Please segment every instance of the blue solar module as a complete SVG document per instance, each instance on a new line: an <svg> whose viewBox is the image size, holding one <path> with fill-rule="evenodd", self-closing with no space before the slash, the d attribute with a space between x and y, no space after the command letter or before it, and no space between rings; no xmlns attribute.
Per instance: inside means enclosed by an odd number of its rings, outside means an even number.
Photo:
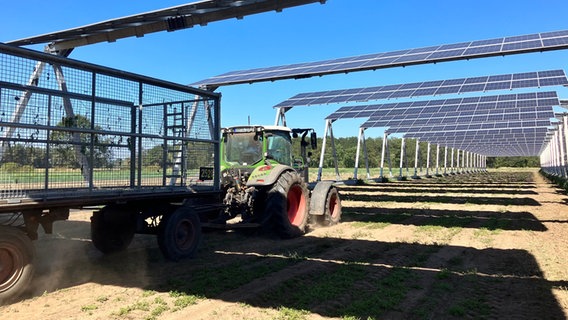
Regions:
<svg viewBox="0 0 568 320"><path fill-rule="evenodd" d="M521 88L539 87L568 85L568 80L563 70L548 70L550 71L530 72L456 79L400 84L364 88L360 88L304 93L299 94L278 104L274 107L288 108L297 106L323 104L349 102L359 102L397 98L449 94L457 94L471 92L478 92L494 90L505 90Z"/></svg>
<svg viewBox="0 0 568 320"><path fill-rule="evenodd" d="M547 107L560 105L555 92L539 92L533 93L512 94L492 96L474 97L439 100L394 103L370 105L364 105L340 108L325 118L327 119L334 120L350 118L364 118L369 117L367 111L363 116L362 111L374 110L370 117L378 117L388 111L391 114L399 112L409 114L419 114L425 111L439 110L435 112L451 112L455 113L459 111L474 110L491 110L511 108L532 107L542 106Z"/></svg>
<svg viewBox="0 0 568 320"><path fill-rule="evenodd" d="M230 72L207 79L193 83L193 86L217 87L227 85L296 78L303 78L322 75L393 67L420 64L503 55L564 49L568 48L568 30L557 31L508 37L428 47L365 55L329 60L272 67Z"/></svg>

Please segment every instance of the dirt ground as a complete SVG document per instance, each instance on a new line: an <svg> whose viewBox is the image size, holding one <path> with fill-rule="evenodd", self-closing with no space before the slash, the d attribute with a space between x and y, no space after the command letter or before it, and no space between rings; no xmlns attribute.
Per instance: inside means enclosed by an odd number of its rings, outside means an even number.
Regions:
<svg viewBox="0 0 568 320"><path fill-rule="evenodd" d="M137 235L134 242L126 252L106 257L94 249L89 239L89 211L73 211L69 221L55 223L55 235L42 235L36 243L39 265L33 288L25 300L0 308L1 319L346 319L568 319L568 196L547 181L535 170L454 175L448 177L341 187L344 220L338 225L313 230L302 238L282 240L265 235L246 235L239 232L207 232L196 258L176 263L164 261L153 236Z"/></svg>

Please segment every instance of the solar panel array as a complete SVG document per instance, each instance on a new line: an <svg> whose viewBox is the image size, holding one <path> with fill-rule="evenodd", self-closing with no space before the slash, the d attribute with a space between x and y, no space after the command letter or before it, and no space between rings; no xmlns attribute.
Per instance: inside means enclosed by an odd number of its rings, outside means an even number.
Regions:
<svg viewBox="0 0 568 320"><path fill-rule="evenodd" d="M538 155L546 139L549 129L545 127L540 127L536 128L519 128L499 129L475 132L440 132L434 133L430 132L426 133L407 133L404 137L416 138L445 146L489 156L529 156Z"/></svg>
<svg viewBox="0 0 568 320"><path fill-rule="evenodd" d="M297 106L337 103L361 102L377 100L448 94L459 94L473 92L482 92L494 90L509 90L523 88L568 85L568 80L564 70L547 70L549 71L530 72L454 79L390 85L350 89L301 93L276 105L275 108L289 108Z"/></svg>
<svg viewBox="0 0 568 320"><path fill-rule="evenodd" d="M229 72L194 83L191 85L215 87L226 85L297 78L304 78L323 75L411 65L503 55L564 49L568 48L568 30L540 33L449 44L364 55L314 62L303 63Z"/></svg>
<svg viewBox="0 0 568 320"><path fill-rule="evenodd" d="M499 109L522 108L534 108L540 106L555 106L559 104L556 92L540 92L536 93L528 93L487 96L418 101L368 105L346 106L340 108L325 118L331 120L361 118L368 118L389 117L385 119L397 118L401 120L405 120L405 115L419 115L424 118L435 113L447 113L451 115L459 116L474 115L477 111ZM526 109L527 113L531 110Z"/></svg>
<svg viewBox="0 0 568 320"><path fill-rule="evenodd" d="M539 92L476 97L369 105L342 107L326 118L330 120L350 118L369 118L360 126L365 128L378 127L388 127L387 133L405 133L405 136L460 149L492 156L538 155L546 138L547 127L551 125L550 118L554 117L553 106L560 105L556 92Z"/></svg>

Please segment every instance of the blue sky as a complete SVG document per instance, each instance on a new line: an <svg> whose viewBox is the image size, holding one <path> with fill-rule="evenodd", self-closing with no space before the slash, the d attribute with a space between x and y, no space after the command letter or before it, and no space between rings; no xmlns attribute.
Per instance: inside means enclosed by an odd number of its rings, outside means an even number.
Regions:
<svg viewBox="0 0 568 320"><path fill-rule="evenodd" d="M246 17L242 20L235 19L212 23L207 26L167 33L165 32L78 48L72 53L71 58L112 67L180 83L187 84L229 71L320 60L450 43L568 29L565 16L568 11L568 0L526 1L390 1L368 0L328 0L325 5L313 4L287 9L280 13L270 12ZM555 69L564 69L568 59L568 51L559 51L488 58L351 73L305 79L229 86L217 89L222 93L222 126L246 124L249 116L254 124L273 124L275 117L273 106L297 93L486 75ZM64 0L34 1L10 1L4 4L0 21L0 42L52 32L190 2L168 0L110 1L106 0L90 1ZM289 127L314 127L322 135L325 117L344 104L322 106L298 107L287 113ZM363 119L338 122L334 123L334 135L339 136L355 136ZM562 99L568 99L568 90L555 87ZM366 136L381 136L381 129L369 129ZM510 93L496 91L487 94Z"/></svg>

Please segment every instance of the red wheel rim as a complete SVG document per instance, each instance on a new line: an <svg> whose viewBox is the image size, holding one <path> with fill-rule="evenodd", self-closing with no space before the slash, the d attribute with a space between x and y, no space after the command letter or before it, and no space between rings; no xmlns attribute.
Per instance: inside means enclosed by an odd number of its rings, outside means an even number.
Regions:
<svg viewBox="0 0 568 320"><path fill-rule="evenodd" d="M23 259L14 248L8 247L6 248L0 248L0 292L4 291L12 287L18 280L23 272Z"/></svg>
<svg viewBox="0 0 568 320"><path fill-rule="evenodd" d="M336 218L336 216L339 212L339 203L337 193L336 195L335 193L331 195L329 200L328 207L330 211L330 215L332 218Z"/></svg>
<svg viewBox="0 0 568 320"><path fill-rule="evenodd" d="M287 212L289 221L293 225L298 226L302 223L305 210L306 206L306 201L303 190L300 185L294 185L289 189L287 197L287 207L288 211Z"/></svg>

